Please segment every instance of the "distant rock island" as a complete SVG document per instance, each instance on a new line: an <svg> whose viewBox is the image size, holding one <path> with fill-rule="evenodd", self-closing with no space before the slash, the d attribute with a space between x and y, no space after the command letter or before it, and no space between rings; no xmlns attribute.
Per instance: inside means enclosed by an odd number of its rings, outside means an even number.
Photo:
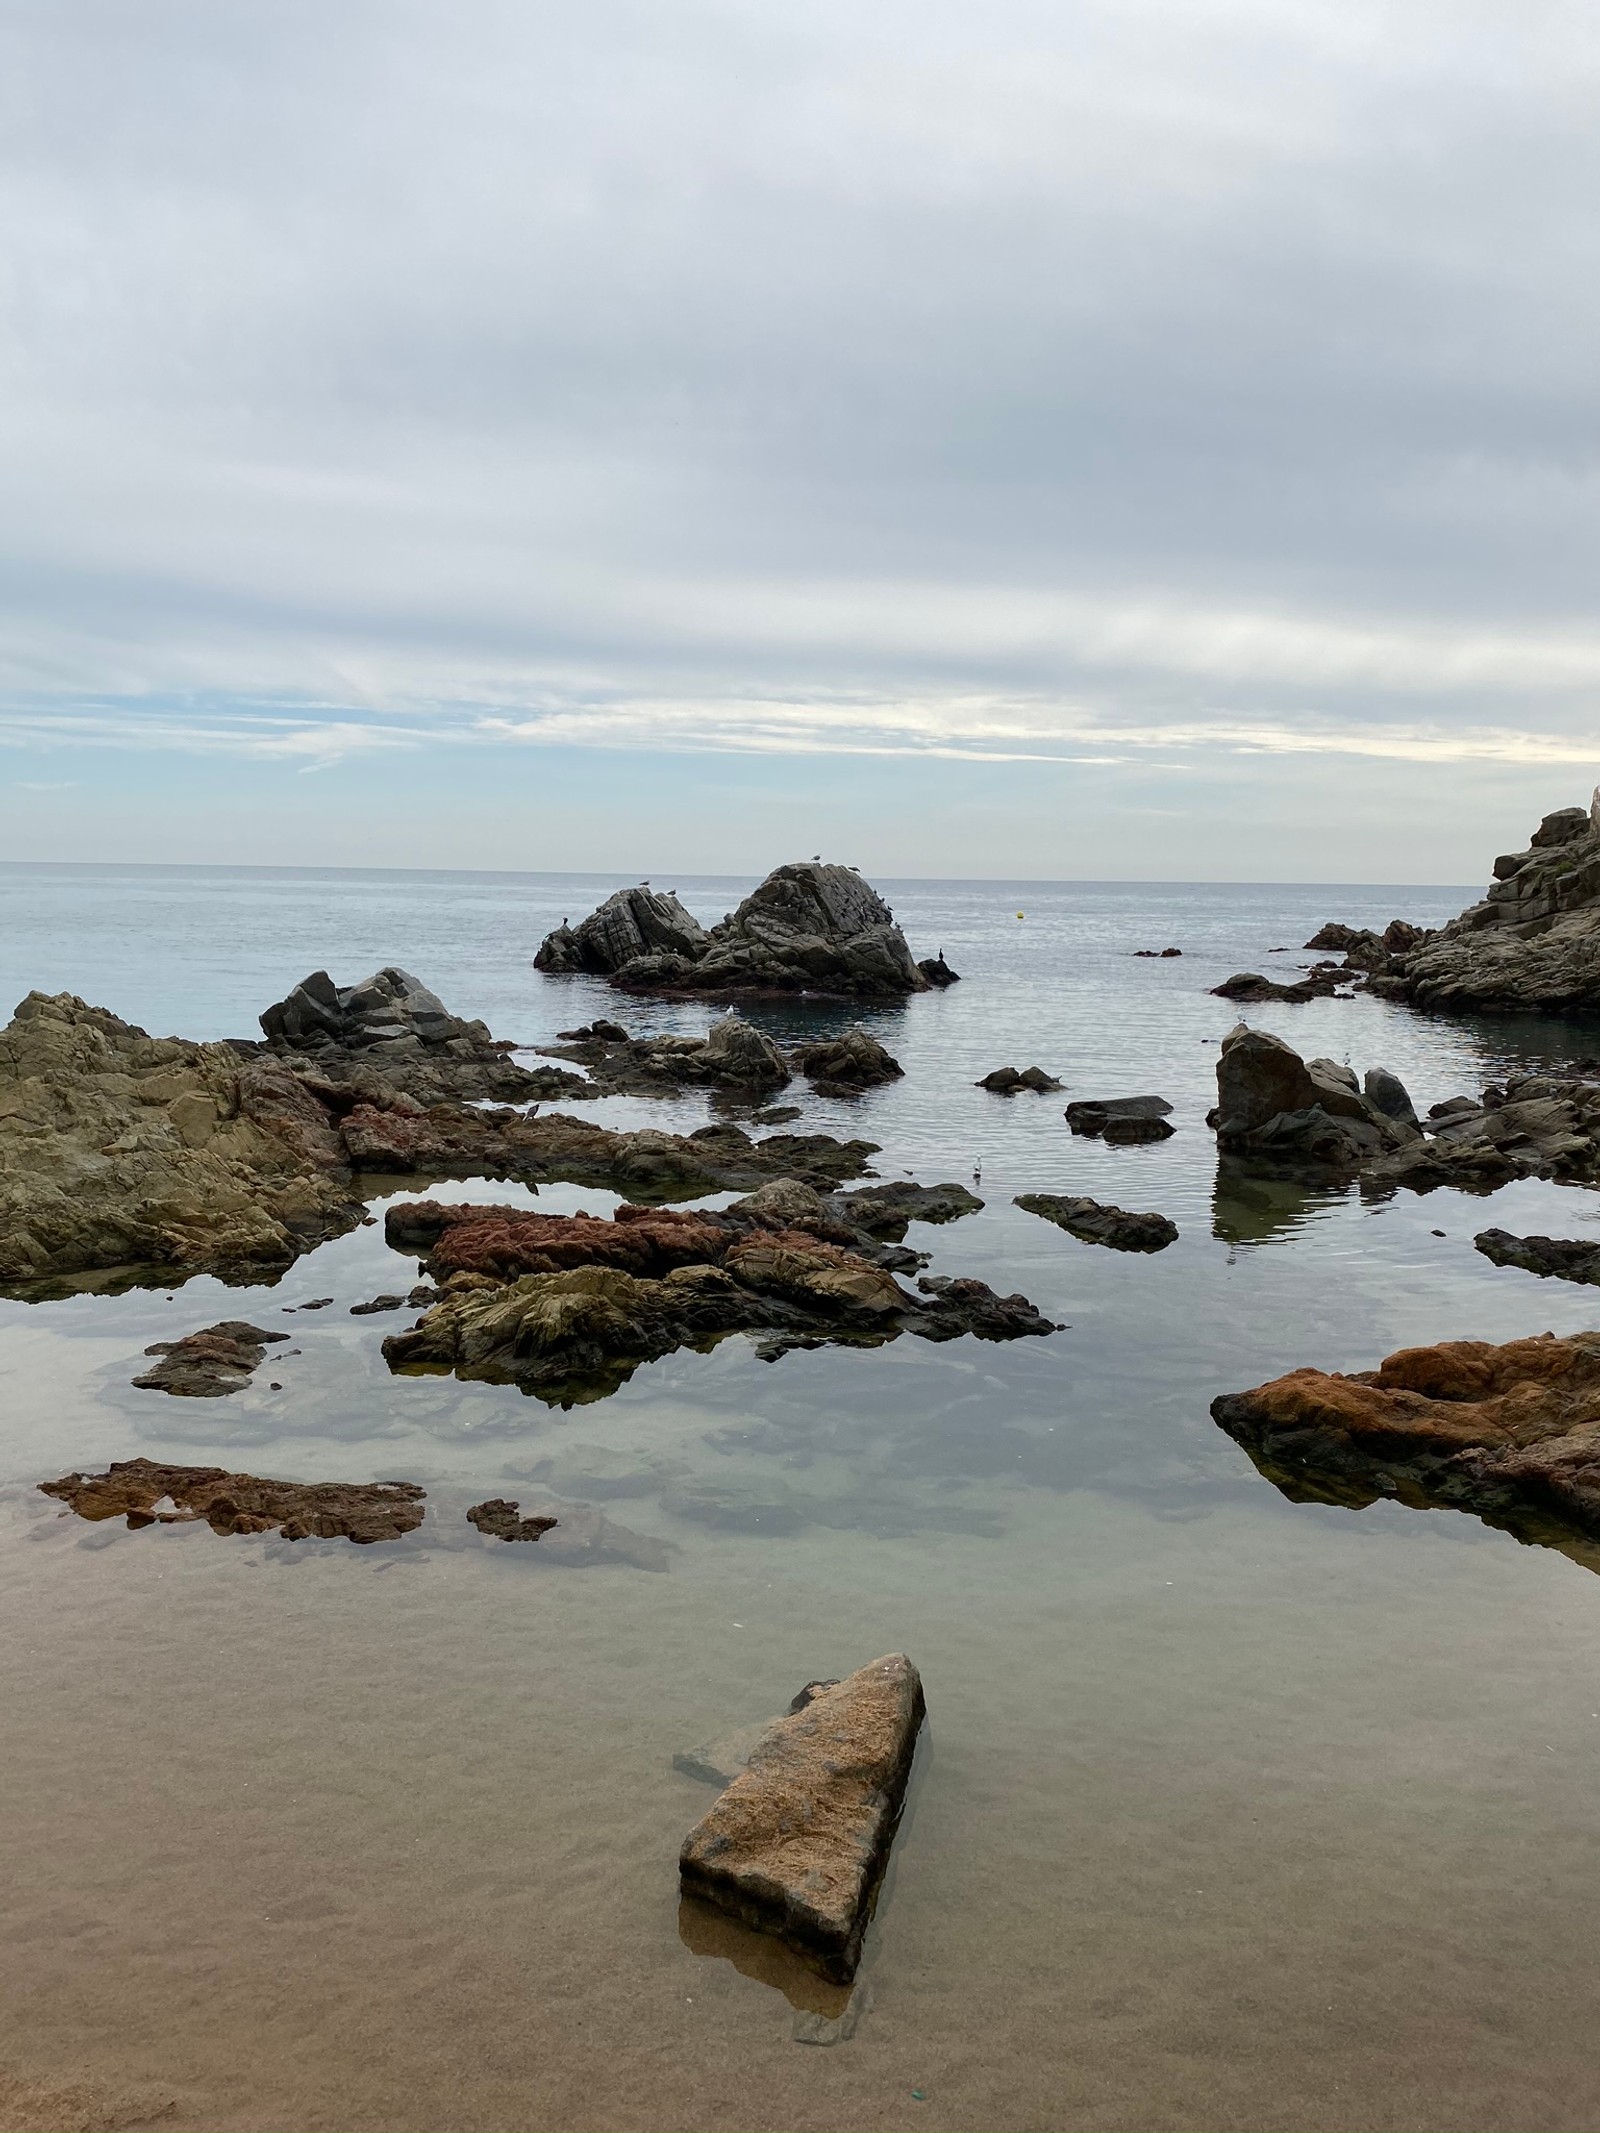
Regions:
<svg viewBox="0 0 1600 2133"><path fill-rule="evenodd" d="M778 866L720 925L705 930L673 893L655 890L647 883L618 891L575 927L565 922L544 938L534 966L545 973L602 975L621 990L645 993L715 995L795 992L849 998L896 998L957 982L941 955L917 962L888 905L852 867L814 861Z"/></svg>

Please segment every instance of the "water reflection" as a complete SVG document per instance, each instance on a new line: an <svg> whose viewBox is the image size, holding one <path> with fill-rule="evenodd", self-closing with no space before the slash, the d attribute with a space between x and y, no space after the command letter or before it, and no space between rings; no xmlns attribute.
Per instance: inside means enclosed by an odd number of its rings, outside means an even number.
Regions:
<svg viewBox="0 0 1600 2133"><path fill-rule="evenodd" d="M1288 1238L1307 1227L1329 1209L1349 1199L1352 1188L1345 1184L1313 1183L1286 1173L1274 1173L1225 1156L1218 1156L1212 1202L1212 1232L1216 1238L1232 1246L1253 1246Z"/></svg>

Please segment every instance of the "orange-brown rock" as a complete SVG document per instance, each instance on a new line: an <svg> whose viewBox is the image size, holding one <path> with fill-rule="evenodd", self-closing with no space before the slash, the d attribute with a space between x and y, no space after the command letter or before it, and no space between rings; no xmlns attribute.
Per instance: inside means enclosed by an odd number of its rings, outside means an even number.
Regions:
<svg viewBox="0 0 1600 2133"><path fill-rule="evenodd" d="M1600 1332L1560 1338L1548 1333L1497 1345L1468 1340L1398 1351L1375 1371L1341 1375L1303 1367L1248 1392L1214 1399L1212 1416L1286 1493L1297 1497L1365 1504L1385 1495L1417 1506L1446 1505L1472 1510L1529 1538L1549 1538L1551 1528L1600 1536Z"/></svg>
<svg viewBox="0 0 1600 2133"><path fill-rule="evenodd" d="M173 1341L150 1344L144 1353L162 1358L152 1369L131 1380L136 1388L158 1390L185 1397L221 1397L241 1390L264 1359L267 1345L288 1339L284 1332L259 1328L246 1321L224 1321Z"/></svg>
<svg viewBox="0 0 1600 2133"><path fill-rule="evenodd" d="M425 1490L412 1483L300 1483L272 1480L210 1467L171 1465L140 1458L111 1464L104 1474L75 1473L41 1485L41 1492L65 1502L82 1517L96 1522L125 1515L130 1528L204 1520L220 1535L277 1531L287 1540L343 1537L359 1544L395 1539L421 1525Z"/></svg>
<svg viewBox="0 0 1600 2133"><path fill-rule="evenodd" d="M908 1657L891 1653L816 1694L803 1708L773 1724L755 1745L748 1763L683 1842L679 1873L684 1891L784 1940L830 1979L847 1983L855 1974L865 1930L900 1815L924 1707L920 1676Z"/></svg>

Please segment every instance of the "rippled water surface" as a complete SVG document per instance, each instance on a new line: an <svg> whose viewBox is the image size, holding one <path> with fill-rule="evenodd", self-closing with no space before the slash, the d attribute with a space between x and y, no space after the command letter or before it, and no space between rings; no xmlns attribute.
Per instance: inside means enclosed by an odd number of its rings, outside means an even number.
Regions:
<svg viewBox="0 0 1600 2133"><path fill-rule="evenodd" d="M1576 2127L1600 2119L1591 2045L1600 1804L1600 1583L1583 1564L1453 1514L1289 1504L1209 1421L1209 1400L1299 1363L1365 1368L1399 1344L1586 1326L1600 1300L1482 1260L1470 1240L1486 1224L1589 1235L1600 1195L1528 1182L1482 1199L1220 1187L1209 1131L1217 1043L1239 1012L1206 989L1239 968L1287 972L1322 919L1440 921L1472 890L917 883L887 889L919 955L943 948L963 983L868 1018L906 1079L851 1103L798 1094L808 1128L870 1137L881 1175L979 1182L983 1213L908 1240L1064 1322L1049 1340L800 1353L763 1366L741 1338L644 1368L612 1399L563 1413L508 1388L389 1377L378 1344L401 1319L349 1317L349 1305L415 1278L372 1227L320 1249L270 1289L214 1284L0 1307L0 1576L7 1811L0 1819L0 2077L77 2086L83 2122L245 2127ZM248 1035L260 1008L318 965L344 983L395 961L529 1045L618 1002L599 985L533 973L537 938L619 885L611 878L0 868L7 996L70 989L161 1034ZM677 1914L676 1845L712 1794L671 1767L674 1753L782 1708L797 1686L903 1647L924 1671L931 1721L845 2038L745 1944L711 1945ZM40 1478L133 1453L300 1478L415 1478L430 1490L425 1526L383 1549L86 1526L37 1493ZM1399 1071L1421 1107L1507 1071L1600 1049L1596 1032L1545 1023L1445 1023L1361 997L1242 1011L1304 1051ZM563 1568L471 1532L466 1504L520 1491L586 1502L667 1549L668 1568ZM146 1345L229 1315L283 1326L294 1337L236 1398L182 1401L131 1388ZM1073 1190L1173 1217L1181 1240L1151 1259L1085 1246L1011 1205L1026 1190ZM1173 1140L1117 1150L1068 1134L1066 1098L1149 1092L1174 1102ZM605 1124L704 1124L704 1098L600 1103ZM1067 1094L1002 1100L971 1086L990 1067L1041 1064ZM837 1008L752 1009L781 1038L842 1024ZM670 884L709 922L751 884L683 879ZM708 1009L623 1003L631 1027L701 1029ZM609 1194L547 1186L539 1207L609 1209Z"/></svg>

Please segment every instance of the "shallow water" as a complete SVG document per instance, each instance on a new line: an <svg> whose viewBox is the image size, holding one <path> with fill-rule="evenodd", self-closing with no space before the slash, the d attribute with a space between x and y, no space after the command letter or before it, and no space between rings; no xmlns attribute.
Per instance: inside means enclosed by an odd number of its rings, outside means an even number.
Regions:
<svg viewBox="0 0 1600 2133"><path fill-rule="evenodd" d="M1600 2111L1592 2053L1600 1584L1578 1558L1524 1546L1464 1515L1288 1504L1209 1421L1208 1401L1301 1362L1354 1369L1410 1342L1576 1329L1600 1318L1586 1291L1488 1265L1470 1243L1487 1223L1586 1235L1600 1194L1531 1182L1479 1198L1219 1192L1208 1131L1217 1041L1239 1014L1205 989L1237 968L1278 969L1322 919L1443 918L1470 890L916 884L889 890L919 954L944 948L964 983L870 1019L907 1078L853 1103L802 1096L804 1125L881 1141L880 1174L981 1181L982 1214L908 1239L1066 1323L1050 1340L799 1353L763 1366L740 1339L644 1368L613 1399L562 1413L510 1388L389 1377L378 1343L407 1317L350 1318L347 1306L415 1277L369 1228L313 1253L270 1290L214 1284L0 1307L0 1603L7 1812L0 1820L0 2060L32 2082L75 2084L102 2121L228 2127L1590 2127ZM587 980L541 981L529 958L547 925L590 908L612 879L0 868L0 958L12 991L72 989L162 1033L247 1034L260 1007L318 964L344 982L398 960L501 1033L533 1042L618 1002ZM671 1768L673 1753L782 1708L797 1686L903 1647L924 1671L931 1723L843 2039L742 1945L711 1953L676 1899L676 1845L713 1794ZM135 1453L303 1478L416 1478L430 1489L425 1526L380 1549L85 1526L35 1490L41 1477ZM1539 1023L1446 1023L1359 998L1242 1011L1309 1052L1394 1067L1422 1106L1515 1067L1596 1049L1596 1033ZM668 1570L563 1567L472 1533L465 1505L518 1490L586 1501L669 1548ZM234 1399L193 1402L131 1388L145 1345L228 1315L293 1332ZM1010 1204L1025 1189L1079 1190L1175 1218L1180 1242L1152 1259L1085 1246ZM1174 1139L1115 1149L1068 1135L1065 1100L1152 1089L1174 1101ZM970 1086L996 1064L1057 1072L1067 1096L1001 1100ZM597 1105L606 1124L703 1124L702 1098ZM677 881L691 909L715 919L749 884ZM704 1027L706 1008L623 1006L632 1027ZM778 1035L842 1023L838 1010L758 1009ZM610 1208L609 1194L547 1186L542 1209Z"/></svg>

